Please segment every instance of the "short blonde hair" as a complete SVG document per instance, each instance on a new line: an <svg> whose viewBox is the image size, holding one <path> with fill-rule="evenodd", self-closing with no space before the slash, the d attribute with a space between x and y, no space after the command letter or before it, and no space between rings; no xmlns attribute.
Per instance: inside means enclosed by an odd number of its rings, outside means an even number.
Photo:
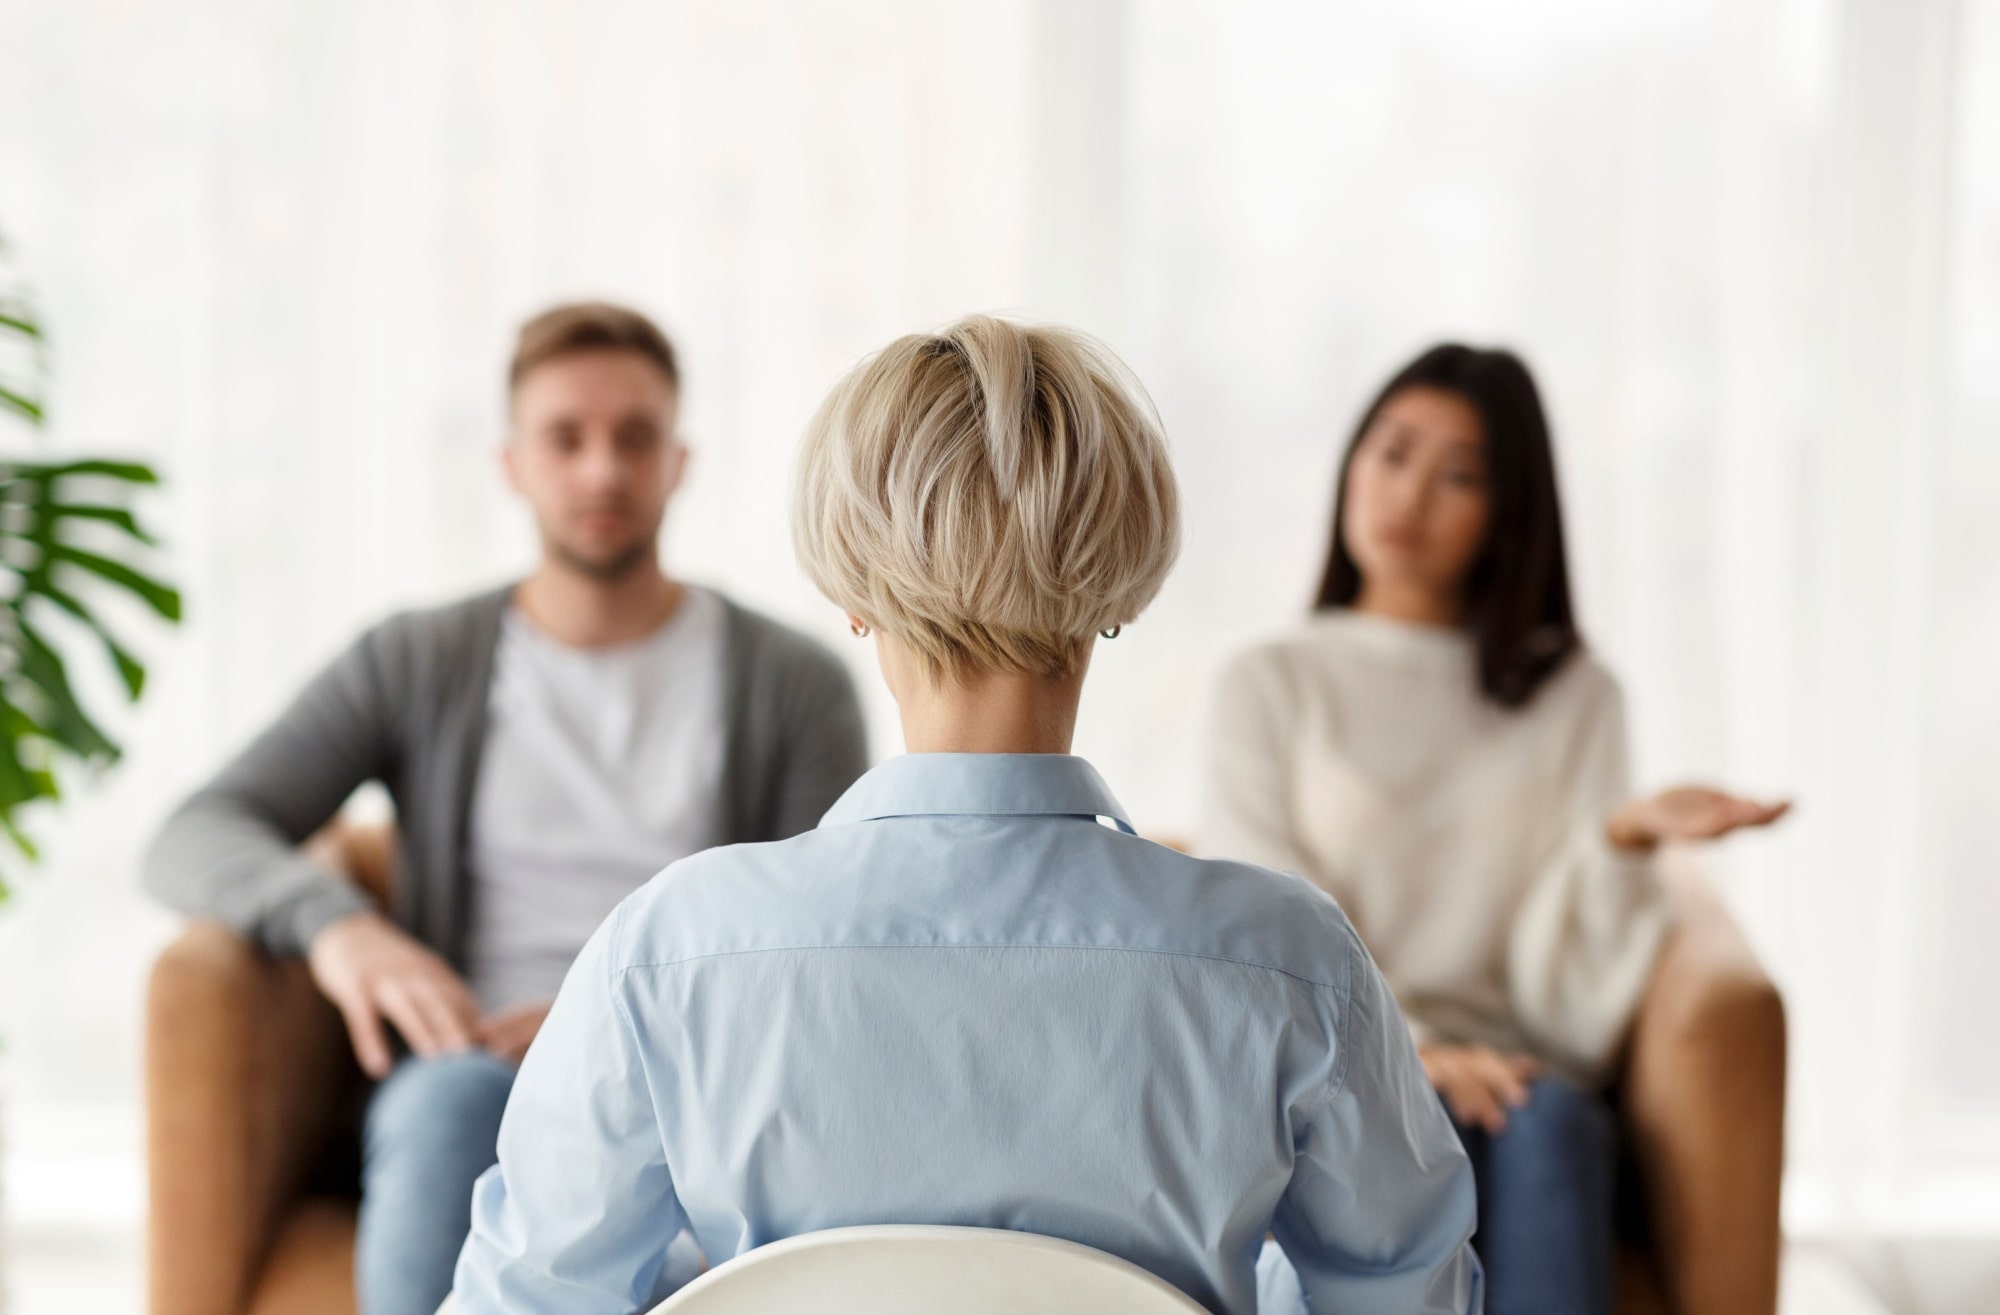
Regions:
<svg viewBox="0 0 2000 1315"><path fill-rule="evenodd" d="M793 505L794 544L806 573L831 601L910 647L929 676L980 669L1055 675L1069 670L1094 633L1133 621L1157 593L1177 554L1180 534L1178 492L1160 424L1142 388L1110 350L1081 332L974 314L934 334L901 337L854 369L835 387L809 425L799 454Z"/></svg>

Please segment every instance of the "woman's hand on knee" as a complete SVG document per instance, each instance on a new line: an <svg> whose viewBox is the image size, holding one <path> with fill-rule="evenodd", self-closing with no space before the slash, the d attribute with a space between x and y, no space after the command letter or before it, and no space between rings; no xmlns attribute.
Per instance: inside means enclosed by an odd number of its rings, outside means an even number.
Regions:
<svg viewBox="0 0 2000 1315"><path fill-rule="evenodd" d="M1509 1110L1524 1106L1529 1098L1529 1085L1540 1072L1539 1062L1529 1056L1504 1054L1486 1046L1426 1045L1418 1049L1427 1076L1457 1123L1496 1134L1506 1127Z"/></svg>

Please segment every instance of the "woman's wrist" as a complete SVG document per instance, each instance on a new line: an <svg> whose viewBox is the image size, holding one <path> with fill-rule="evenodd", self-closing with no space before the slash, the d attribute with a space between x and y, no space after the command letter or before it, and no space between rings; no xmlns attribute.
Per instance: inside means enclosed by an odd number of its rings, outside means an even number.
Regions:
<svg viewBox="0 0 2000 1315"><path fill-rule="evenodd" d="M1657 832L1636 815L1638 800L1622 807L1607 820L1604 830L1607 841L1612 847L1626 852L1641 853L1651 852L1659 843Z"/></svg>

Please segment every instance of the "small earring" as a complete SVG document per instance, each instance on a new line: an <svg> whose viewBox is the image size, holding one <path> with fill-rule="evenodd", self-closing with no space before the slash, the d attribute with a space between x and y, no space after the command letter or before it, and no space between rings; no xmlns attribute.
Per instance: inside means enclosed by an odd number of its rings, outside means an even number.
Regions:
<svg viewBox="0 0 2000 1315"><path fill-rule="evenodd" d="M1112 625L1114 626L1100 632L1101 637L1107 640L1112 640L1118 637L1122 629L1122 625Z"/></svg>
<svg viewBox="0 0 2000 1315"><path fill-rule="evenodd" d="M858 638L867 638L871 633L871 627L864 623L858 622L851 622L850 627L851 633Z"/></svg>

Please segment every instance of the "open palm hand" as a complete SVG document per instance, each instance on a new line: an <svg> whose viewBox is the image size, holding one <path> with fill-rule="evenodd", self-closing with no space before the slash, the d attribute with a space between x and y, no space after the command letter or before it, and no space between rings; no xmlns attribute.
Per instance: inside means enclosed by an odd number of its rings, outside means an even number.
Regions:
<svg viewBox="0 0 2000 1315"><path fill-rule="evenodd" d="M1607 825L1607 836L1620 848L1643 851L1664 843L1718 839L1741 828L1769 826L1790 811L1790 801L1762 802L1704 786L1681 786L1631 801L1620 808Z"/></svg>

